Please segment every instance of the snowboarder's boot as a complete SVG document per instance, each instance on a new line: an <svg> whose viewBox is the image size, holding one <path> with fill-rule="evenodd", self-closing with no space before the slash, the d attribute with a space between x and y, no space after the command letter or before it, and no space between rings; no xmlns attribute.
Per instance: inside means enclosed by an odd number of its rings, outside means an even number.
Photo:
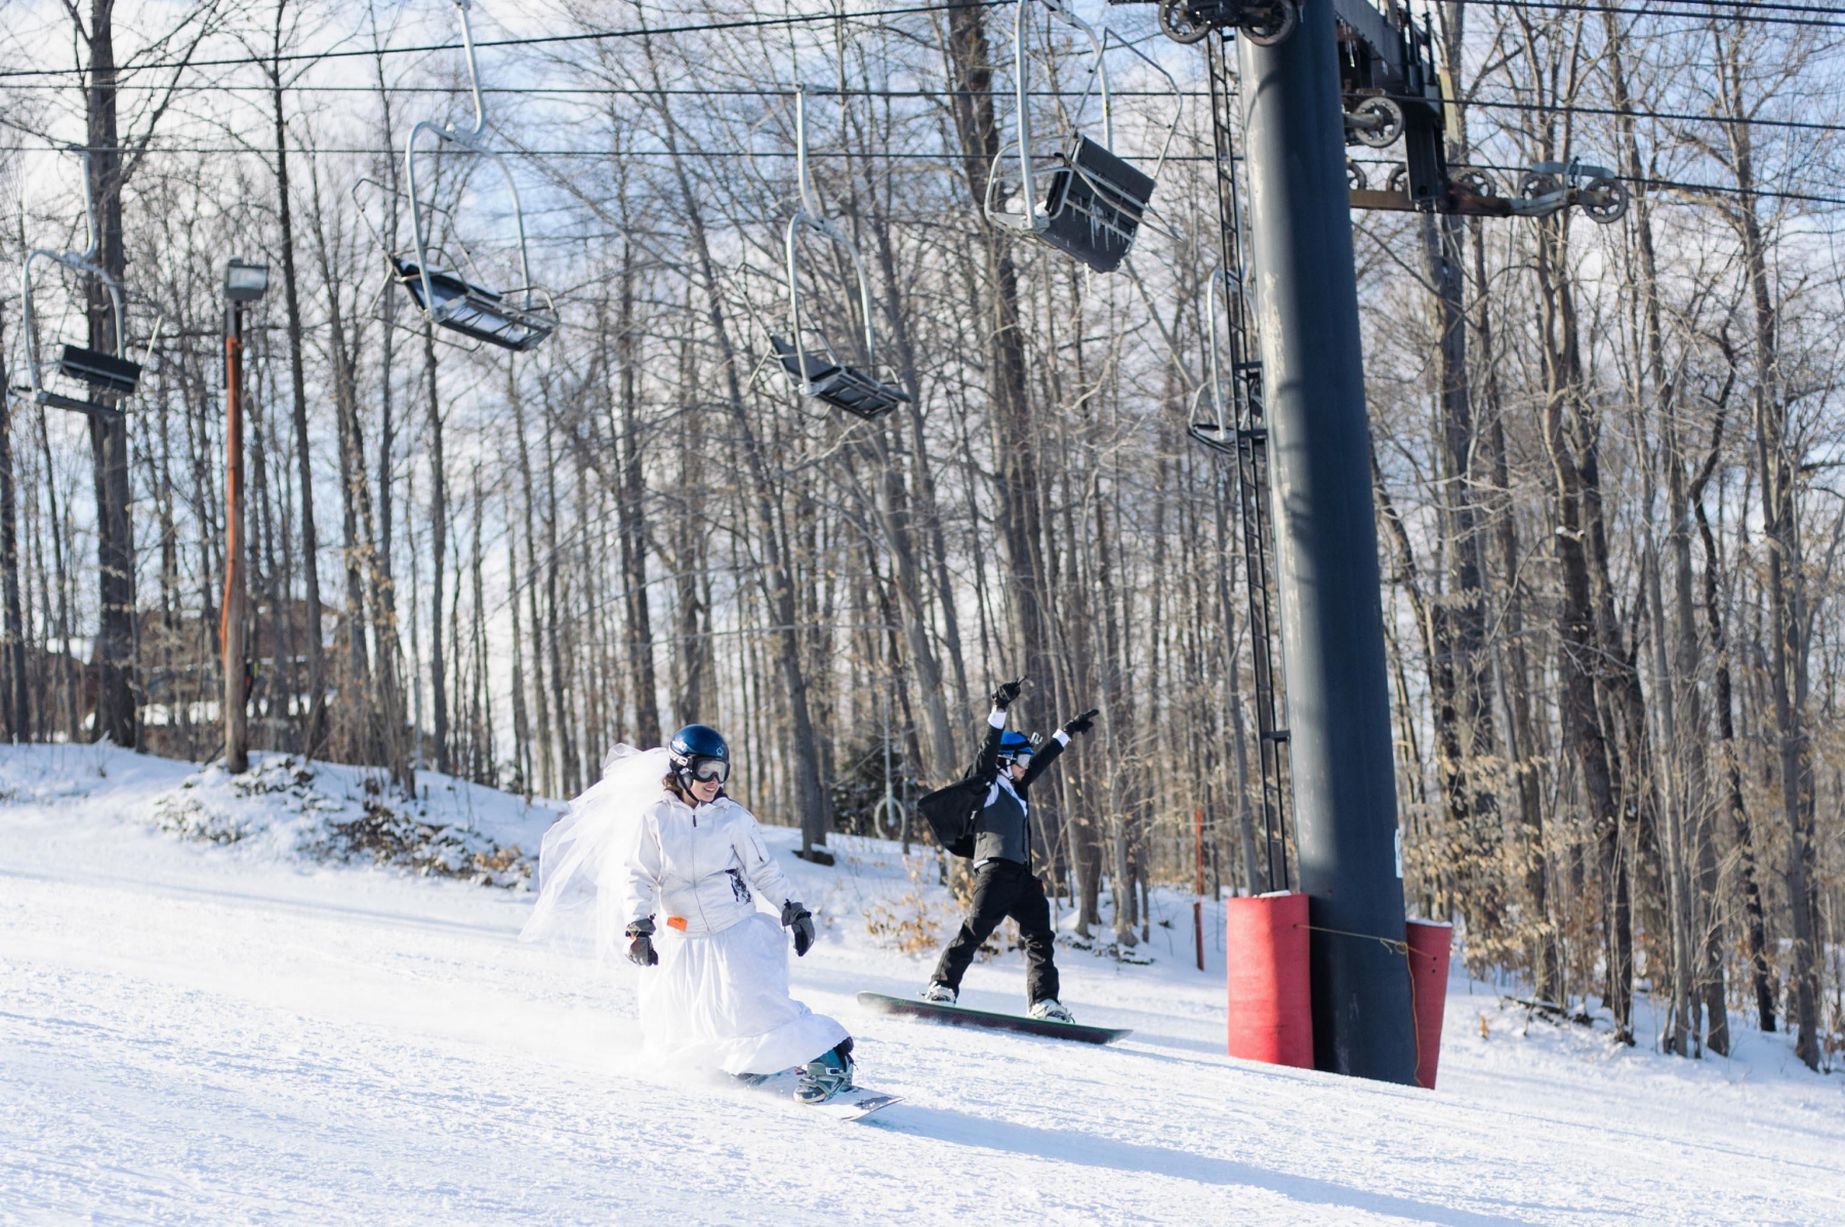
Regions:
<svg viewBox="0 0 1845 1227"><path fill-rule="evenodd" d="M811 1104L823 1103L842 1091L851 1089L854 1063L845 1043L809 1061L801 1070L793 1095L800 1102Z"/></svg>
<svg viewBox="0 0 1845 1227"><path fill-rule="evenodd" d="M1033 1003L1028 1012L1030 1017L1045 1021L1065 1023L1075 1023L1072 1014L1054 998L1046 998Z"/></svg>
<svg viewBox="0 0 1845 1227"><path fill-rule="evenodd" d="M928 1002L942 1004L955 1004L958 996L957 989L939 981L930 983L921 994L921 1000Z"/></svg>

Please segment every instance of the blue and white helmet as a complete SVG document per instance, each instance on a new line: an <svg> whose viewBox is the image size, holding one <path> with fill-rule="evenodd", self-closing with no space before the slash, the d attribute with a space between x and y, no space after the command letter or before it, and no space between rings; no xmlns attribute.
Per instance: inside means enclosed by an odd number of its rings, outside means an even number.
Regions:
<svg viewBox="0 0 1845 1227"><path fill-rule="evenodd" d="M693 782L715 780L721 785L727 781L730 768L729 752L726 741L714 728L701 724L689 724L675 733L669 743L669 759L681 784L689 789Z"/></svg>
<svg viewBox="0 0 1845 1227"><path fill-rule="evenodd" d="M1013 730L1007 730L1001 734L998 753L998 762L1003 766L1010 765L1022 757L1027 758L1035 751L1032 740L1024 734Z"/></svg>

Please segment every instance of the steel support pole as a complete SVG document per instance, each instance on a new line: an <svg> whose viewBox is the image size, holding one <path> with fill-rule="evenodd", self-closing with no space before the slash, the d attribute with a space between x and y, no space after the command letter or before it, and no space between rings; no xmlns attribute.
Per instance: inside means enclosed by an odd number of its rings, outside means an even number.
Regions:
<svg viewBox="0 0 1845 1227"><path fill-rule="evenodd" d="M238 775L248 770L248 739L245 682L246 583L244 569L243 512L243 454L242 375L244 307L240 302L227 303L226 355L226 573L221 622L223 689L222 695L225 770Z"/></svg>
<svg viewBox="0 0 1845 1227"><path fill-rule="evenodd" d="M1269 434L1272 500L1300 887L1309 897L1314 1064L1321 1070L1406 1084L1415 1082L1416 1041L1405 955L1405 916L1399 866L1393 753L1361 346L1332 0L1305 0L1300 27L1280 46L1264 47L1239 39L1259 337Z"/></svg>

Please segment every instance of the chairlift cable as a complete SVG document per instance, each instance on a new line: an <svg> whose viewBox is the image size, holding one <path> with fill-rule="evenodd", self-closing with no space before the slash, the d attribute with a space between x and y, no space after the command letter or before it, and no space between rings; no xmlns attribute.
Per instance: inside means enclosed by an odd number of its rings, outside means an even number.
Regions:
<svg viewBox="0 0 1845 1227"><path fill-rule="evenodd" d="M1442 104L1467 109L1504 110L1566 115L1588 115L1830 133L1845 133L1845 123L1705 114L1692 112L1528 102L1511 99L1442 98ZM482 86L482 95L617 97L778 98L791 93L784 87L630 87L574 86L516 88ZM864 87L829 88L827 96L887 99L926 99L970 97L1012 97L1013 90L891 89ZM378 93L377 86L345 85L296 85L288 90L303 93ZM1110 89L1116 98L1167 98L1173 96L1169 89ZM202 92L271 92L268 85L204 85ZM455 93L451 86L391 86L390 93ZM46 152L45 145L0 145L0 152ZM1397 101L1430 101L1421 95L1394 93L1383 95ZM1066 90L1027 90L1030 97L1062 97ZM1181 98L1208 99L1208 89L1181 90ZM12 89L63 89L67 86L47 84L8 87ZM337 149L314 150L303 147L298 152L350 152ZM193 152L181 147L167 152ZM132 88L163 88L151 84ZM196 152L221 152L215 149L201 149Z"/></svg>
<svg viewBox="0 0 1845 1227"><path fill-rule="evenodd" d="M476 41L476 49L564 44L796 25L829 21L842 22L967 9L998 8L1015 0L943 0L939 2L854 12L832 12L563 34L523 36ZM1773 24L1828 29L1845 29L1845 20L1826 20L1837 12L1815 6L1737 3L1720 0L1646 0L1647 4L1696 4L1709 6L1711 11L1622 7L1616 4L1585 4L1569 0L1448 0L1448 2L1496 8L1551 10L1635 17L1717 19L1740 24ZM444 43L393 47L376 47L182 61L162 61L118 66L117 79L103 88L137 88L119 78L138 73L218 67L245 67L460 50L460 44ZM44 77L83 76L89 68L73 67L0 70L0 81ZM1736 9L1760 15L1749 16L1727 11Z"/></svg>
<svg viewBox="0 0 1845 1227"><path fill-rule="evenodd" d="M1836 16L1838 9L1818 5L1790 3L1783 0L1644 0L1649 5L1661 4L1687 6L1695 6L1702 10L1722 10L1714 13L1694 10L1688 13L1675 12L1671 15L1733 17L1733 11L1783 13L1802 15ZM1526 0L1445 0L1451 3L1496 3L1505 7L1512 7ZM1540 7L1534 2L1530 7Z"/></svg>
<svg viewBox="0 0 1845 1227"><path fill-rule="evenodd" d="M1611 176L1640 185L1719 195L1750 195L1762 198L1845 206L1845 197L1759 188L1748 192L1732 186L1620 175ZM794 159L794 150L763 150L709 149L705 150L621 150L620 157L683 157L689 159ZM884 161L953 162L957 155L889 150L853 150L849 151L818 151L818 156ZM240 146L155 146L152 151L171 154L275 156L275 150ZM398 157L398 151L378 148L305 146L291 149L292 154ZM618 155L608 150L561 149L553 150L521 150L521 156L552 158L584 158L607 159ZM1170 154L1167 162L1213 163L1214 154ZM1471 162L1478 169L1518 173L1528 168L1487 162ZM44 152L43 145L0 145L0 152ZM1380 160L1367 160L1365 164L1387 164Z"/></svg>
<svg viewBox="0 0 1845 1227"><path fill-rule="evenodd" d="M993 8L1011 4L1014 0L941 0L937 2L854 12L835 11L653 27L641 27L551 35L536 35L474 41L475 49L622 40L705 32L728 32L737 30L825 22L860 21L961 9ZM124 65L115 70L119 74L218 67L266 66L281 64L463 50L463 44L454 42L396 47L377 47L221 58L210 60L167 61ZM0 79L87 74L89 69L76 67L6 70L0 72Z"/></svg>
<svg viewBox="0 0 1845 1227"><path fill-rule="evenodd" d="M1690 0L1697 3L1709 3L1710 11L1675 9L1662 10L1649 7L1633 7L1610 3L1578 3L1573 0L1446 0L1446 2L1502 9L1550 10L1578 14L1605 13L1631 18L1665 18L1701 21L1718 20L1730 24L1740 24L1828 29L1845 29L1845 21L1836 20L1836 12L1817 8L1806 10L1820 16L1812 17L1779 15L1772 13L1745 16L1721 11L1732 6L1723 0ZM1688 0L1645 0L1646 5L1684 3Z"/></svg>

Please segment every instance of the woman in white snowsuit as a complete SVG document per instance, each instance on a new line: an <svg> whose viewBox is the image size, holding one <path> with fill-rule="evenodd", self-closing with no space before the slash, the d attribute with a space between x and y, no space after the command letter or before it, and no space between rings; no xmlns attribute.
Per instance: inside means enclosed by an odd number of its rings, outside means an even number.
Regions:
<svg viewBox="0 0 1845 1227"><path fill-rule="evenodd" d="M706 725L688 725L675 734L666 750L612 755L602 782L573 804L571 814L548 834L541 854L539 906L526 930L531 935L546 928L575 870L587 869L596 882L600 936L606 950L615 915L621 915L628 958L644 969L636 994L647 1048L674 1063L713 1067L744 1078L800 1067L795 1098L818 1103L852 1086L852 1042L842 1025L790 997L784 926L792 930L797 955L805 955L815 938L814 922L769 854L754 816L722 792L730 767L725 739ZM758 897L779 910L780 923L757 907Z"/></svg>

